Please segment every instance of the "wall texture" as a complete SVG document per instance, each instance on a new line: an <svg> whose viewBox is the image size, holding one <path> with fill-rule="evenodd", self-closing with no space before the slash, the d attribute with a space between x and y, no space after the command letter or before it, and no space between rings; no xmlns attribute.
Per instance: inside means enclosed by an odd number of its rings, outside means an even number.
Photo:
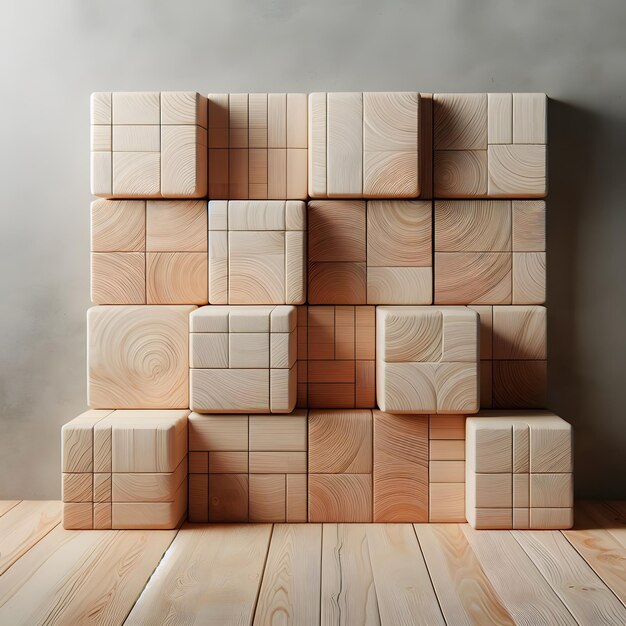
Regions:
<svg viewBox="0 0 626 626"><path fill-rule="evenodd" d="M574 424L576 443L576 488L578 497L626 497L626 38L626 4L621 0L480 0L308 0L143 0L49 1L11 0L3 3L0 37L1 96L0 103L0 208L0 498L58 498L60 494L60 426L85 408L85 312L89 305L89 93L94 90L303 91L325 90L546 91L553 99L549 112L548 286L550 407Z"/></svg>

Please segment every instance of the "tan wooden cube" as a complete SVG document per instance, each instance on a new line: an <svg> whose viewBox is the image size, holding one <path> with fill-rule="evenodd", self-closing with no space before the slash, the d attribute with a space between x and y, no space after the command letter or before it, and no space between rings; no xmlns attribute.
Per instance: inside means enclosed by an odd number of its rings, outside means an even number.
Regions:
<svg viewBox="0 0 626 626"><path fill-rule="evenodd" d="M307 95L303 93L235 93L231 94L208 94L208 194L210 198L225 199L307 199Z"/></svg>
<svg viewBox="0 0 626 626"><path fill-rule="evenodd" d="M94 195L111 198L202 198L207 194L207 98L194 92L98 92L91 95L91 190Z"/></svg>
<svg viewBox="0 0 626 626"><path fill-rule="evenodd" d="M383 411L393 413L449 414L454 413L465 414L477 412L479 407L478 341L479 334L477 313L465 307L393 307L377 306L376 341L376 382L378 407Z"/></svg>
<svg viewBox="0 0 626 626"><path fill-rule="evenodd" d="M432 116L431 95L412 92L356 93L313 93L309 95L308 133L309 141L308 194L313 198L353 197L358 198L409 198L430 197L429 168L423 166L421 161L429 161L432 147Z"/></svg>
<svg viewBox="0 0 626 626"><path fill-rule="evenodd" d="M286 305L280 306L216 306L201 307L190 316L189 328L190 360L190 405L193 411L204 413L289 413L295 408L297 389L296 367L297 345L297 316L295 307Z"/></svg>
<svg viewBox="0 0 626 626"><path fill-rule="evenodd" d="M549 529L570 528L573 523L573 480L571 426L553 413L538 411L484 411L467 419L466 464L466 502L467 520L474 528L490 528Z"/></svg>
<svg viewBox="0 0 626 626"><path fill-rule="evenodd" d="M210 201L209 206L209 303L214 304L254 305L259 304L302 304L306 297L306 205L299 201Z"/></svg>
<svg viewBox="0 0 626 626"><path fill-rule="evenodd" d="M547 194L547 133L546 129L547 111L547 99L545 94L533 93L454 93L433 95L434 142L434 198L472 198L476 197L503 198L541 198Z"/></svg>

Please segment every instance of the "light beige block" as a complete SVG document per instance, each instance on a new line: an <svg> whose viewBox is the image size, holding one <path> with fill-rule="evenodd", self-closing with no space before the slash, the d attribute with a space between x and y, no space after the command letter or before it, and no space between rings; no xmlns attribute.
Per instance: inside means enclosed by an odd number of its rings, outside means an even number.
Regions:
<svg viewBox="0 0 626 626"><path fill-rule="evenodd" d="M547 194L546 169L547 154L545 145L508 144L510 145L490 145L488 151L489 174L488 183L488 193L490 197L515 196L523 198L542 197Z"/></svg>
<svg viewBox="0 0 626 626"><path fill-rule="evenodd" d="M487 474L482 474L470 472L467 477L467 497L473 504L476 508L511 508L513 505L513 489L512 474L508 473L500 474L493 473Z"/></svg>
<svg viewBox="0 0 626 626"><path fill-rule="evenodd" d="M199 126L183 125L179 126L161 126L161 192L164 197L179 197L196 198L206 196L207 192L207 130Z"/></svg>
<svg viewBox="0 0 626 626"><path fill-rule="evenodd" d="M268 150L268 184L267 194L268 198L275 199L285 198L287 193L287 148L273 148Z"/></svg>
<svg viewBox="0 0 626 626"><path fill-rule="evenodd" d="M127 201L98 199L91 203L91 252L144 252L146 243L146 202L141 200Z"/></svg>
<svg viewBox="0 0 626 626"><path fill-rule="evenodd" d="M161 124L166 125L197 125L207 129L207 97L192 91L166 91L161 93Z"/></svg>
<svg viewBox="0 0 626 626"><path fill-rule="evenodd" d="M251 474L249 478L249 518L251 522L260 523L278 523L286 521L286 478L284 474Z"/></svg>
<svg viewBox="0 0 626 626"><path fill-rule="evenodd" d="M541 200L514 200L512 203L512 248L514 252L545 252L546 248L545 233L546 207L545 202Z"/></svg>
<svg viewBox="0 0 626 626"><path fill-rule="evenodd" d="M465 461L431 461L429 464L429 479L430 483L460 483L465 482Z"/></svg>
<svg viewBox="0 0 626 626"><path fill-rule="evenodd" d="M287 148L287 94L283 93L272 93L268 95L268 148Z"/></svg>
<svg viewBox="0 0 626 626"><path fill-rule="evenodd" d="M61 437L62 471L69 473L89 473L94 471L93 463L94 451L93 429L96 424L112 412L108 410L88 410L64 425L61 431Z"/></svg>
<svg viewBox="0 0 626 626"><path fill-rule="evenodd" d="M547 315L546 308L541 306L494 306L493 311L493 358L500 360L542 360L547 358Z"/></svg>
<svg viewBox="0 0 626 626"><path fill-rule="evenodd" d="M111 92L93 92L90 97L90 121L92 125L99 124L104 124L108 125L112 124L112 96Z"/></svg>
<svg viewBox="0 0 626 626"><path fill-rule="evenodd" d="M510 93L488 93L488 144L508 144L513 143L513 95Z"/></svg>
<svg viewBox="0 0 626 626"><path fill-rule="evenodd" d="M108 152L91 152L90 169L90 185L91 193L98 196L109 197L113 194L113 184L112 153Z"/></svg>
<svg viewBox="0 0 626 626"><path fill-rule="evenodd" d="M427 307L378 307L376 312L377 322L377 357L387 362L433 362L441 360L442 352L443 316L441 309Z"/></svg>
<svg viewBox="0 0 626 626"><path fill-rule="evenodd" d="M285 233L285 302L289 304L303 304L306 299L306 233L302 231L289 231Z"/></svg>
<svg viewBox="0 0 626 626"><path fill-rule="evenodd" d="M466 452L464 440L460 439L456 440L451 439L447 440L439 440L431 439L429 446L429 461L461 461L465 459ZM437 419L433 417L430 419Z"/></svg>
<svg viewBox="0 0 626 626"><path fill-rule="evenodd" d="M513 485L513 508L523 508L527 509L530 505L530 479L529 474L521 474L517 473L512 475ZM514 516L515 518L515 511Z"/></svg>
<svg viewBox="0 0 626 626"><path fill-rule="evenodd" d="M512 473L512 460L513 438L512 425L505 420L497 420L484 417L469 417L466 422L466 466L468 472L481 473Z"/></svg>
<svg viewBox="0 0 626 626"><path fill-rule="evenodd" d="M327 93L313 93L309 95L308 108L308 194L313 198L322 198L327 197Z"/></svg>
<svg viewBox="0 0 626 626"><path fill-rule="evenodd" d="M161 200L147 202L145 218L146 244L146 250L150 252L207 252L207 204L205 200Z"/></svg>
<svg viewBox="0 0 626 626"><path fill-rule="evenodd" d="M307 522L307 474L288 474L286 477L286 523Z"/></svg>
<svg viewBox="0 0 626 626"><path fill-rule="evenodd" d="M108 502L112 501L112 473L93 473L93 499L94 503Z"/></svg>
<svg viewBox="0 0 626 626"><path fill-rule="evenodd" d="M437 198L463 198L484 196L492 193L489 188L488 153L484 150L435 150L434 157L434 193Z"/></svg>
<svg viewBox="0 0 626 626"><path fill-rule="evenodd" d="M282 473L299 474L307 474L307 459L306 452L250 452L249 459L249 472L252 474L278 474Z"/></svg>
<svg viewBox="0 0 626 626"><path fill-rule="evenodd" d="M208 300L208 262L206 253L200 252L147 252L146 257L146 299L148 304L206 304Z"/></svg>
<svg viewBox="0 0 626 626"><path fill-rule="evenodd" d="M297 355L297 339L296 335L297 331L295 329L289 333L271 333L270 338L270 368L290 368L295 364Z"/></svg>
<svg viewBox="0 0 626 626"><path fill-rule="evenodd" d="M95 502L93 505L93 528L96 530L108 530L112 528L112 504L109 502Z"/></svg>
<svg viewBox="0 0 626 626"><path fill-rule="evenodd" d="M529 508L513 508L513 529L530 529L530 513Z"/></svg>
<svg viewBox="0 0 626 626"><path fill-rule="evenodd" d="M109 125L91 125L90 142L90 148L92 152L112 152L112 127Z"/></svg>
<svg viewBox="0 0 626 626"><path fill-rule="evenodd" d="M475 413L480 409L479 394L480 395L478 365L475 361L474 363L440 363L436 366L435 377L437 408L437 413L447 414L452 413L470 414Z"/></svg>
<svg viewBox="0 0 626 626"><path fill-rule="evenodd" d="M113 152L112 157L112 167L113 175L112 192L114 196L150 198L160 197L160 179L161 156L159 152Z"/></svg>
<svg viewBox="0 0 626 626"><path fill-rule="evenodd" d="M214 474L237 474L248 473L249 469L249 456L248 452L236 451L218 451L212 450L209 454L209 473Z"/></svg>
<svg viewBox="0 0 626 626"><path fill-rule="evenodd" d="M229 145L230 148L248 148L248 119L249 115L248 102L248 93L231 93L228 97L228 113Z"/></svg>
<svg viewBox="0 0 626 626"><path fill-rule="evenodd" d="M173 500L179 486L187 476L187 460L183 459L174 472L166 473L113 473L112 478L112 502L168 502Z"/></svg>
<svg viewBox="0 0 626 626"><path fill-rule="evenodd" d="M302 148L288 148L286 152L286 198L295 199L307 199L307 150Z"/></svg>
<svg viewBox="0 0 626 626"><path fill-rule="evenodd" d="M509 508L483 508L485 509L471 508L468 506L466 510L467 520L472 527L478 529L502 530L513 528L513 509Z"/></svg>
<svg viewBox="0 0 626 626"><path fill-rule="evenodd" d="M488 116L488 106L487 93L453 93L449 94L434 94L434 150L483 150L487 148Z"/></svg>
<svg viewBox="0 0 626 626"><path fill-rule="evenodd" d="M547 98L545 94L539 93L514 93L512 97L513 101L513 133L513 143L518 144L547 144Z"/></svg>
<svg viewBox="0 0 626 626"><path fill-rule="evenodd" d="M437 394L435 378L436 364L408 362L404 363L385 363L377 360L376 379L377 392L376 396L380 410L391 413L417 413L428 414L437 412Z"/></svg>
<svg viewBox="0 0 626 626"><path fill-rule="evenodd" d="M208 239L208 299L211 304L228 304L228 233L224 231L210 231Z"/></svg>
<svg viewBox="0 0 626 626"><path fill-rule="evenodd" d="M570 473L534 473L530 475L530 508L573 508L573 475Z"/></svg>
<svg viewBox="0 0 626 626"><path fill-rule="evenodd" d="M229 368L229 337L228 333L191 333L189 337L189 366L192 368Z"/></svg>
<svg viewBox="0 0 626 626"><path fill-rule="evenodd" d="M286 148L307 149L307 117L308 99L306 93L288 93L286 96Z"/></svg>
<svg viewBox="0 0 626 626"><path fill-rule="evenodd" d="M92 473L63 473L62 478L62 498L63 502L93 502Z"/></svg>
<svg viewBox="0 0 626 626"><path fill-rule="evenodd" d="M256 368L269 368L270 364L270 357L269 334L265 333L231 333L228 338L229 340L229 367L233 369Z"/></svg>
<svg viewBox="0 0 626 626"><path fill-rule="evenodd" d="M160 124L160 92L113 92L112 97L112 122L115 126L117 124L130 125L138 124L147 125L156 125Z"/></svg>
<svg viewBox="0 0 626 626"><path fill-rule="evenodd" d="M272 413L288 413L294 410L296 404L297 390L297 373L295 365L289 369L270 369L270 409Z"/></svg>
<svg viewBox="0 0 626 626"><path fill-rule="evenodd" d="M89 530L93 528L93 504L90 502L63 502L62 518L63 528L69 530Z"/></svg>
<svg viewBox="0 0 626 626"><path fill-rule="evenodd" d="M250 416L249 442L251 451L272 451L277 452L290 451L307 452L307 410L298 410L289 415L279 416L262 415Z"/></svg>
<svg viewBox="0 0 626 626"><path fill-rule="evenodd" d="M416 305L432 303L432 277L433 273L431 267L367 267L367 304L411 304Z"/></svg>
<svg viewBox="0 0 626 626"><path fill-rule="evenodd" d="M541 304L546 302L546 252L513 252L512 297L513 304Z"/></svg>
<svg viewBox="0 0 626 626"><path fill-rule="evenodd" d="M429 523L465 523L465 483L431 483L429 486Z"/></svg>
<svg viewBox="0 0 626 626"><path fill-rule="evenodd" d="M530 529L553 530L563 530L572 528L574 521L574 515L573 508L530 508Z"/></svg>
<svg viewBox="0 0 626 626"><path fill-rule="evenodd" d="M248 451L248 415L203 415L192 412L189 416L189 451Z"/></svg>
<svg viewBox="0 0 626 626"><path fill-rule="evenodd" d="M189 374L190 378L190 406L193 411L204 413L237 413L266 412L270 410L270 369L191 369Z"/></svg>
<svg viewBox="0 0 626 626"><path fill-rule="evenodd" d="M112 128L112 150L115 152L158 152L161 150L160 125L114 125Z"/></svg>
<svg viewBox="0 0 626 626"><path fill-rule="evenodd" d="M145 254L141 252L109 252L105 253L91 253L91 301L95 304L146 304L146 265Z"/></svg>

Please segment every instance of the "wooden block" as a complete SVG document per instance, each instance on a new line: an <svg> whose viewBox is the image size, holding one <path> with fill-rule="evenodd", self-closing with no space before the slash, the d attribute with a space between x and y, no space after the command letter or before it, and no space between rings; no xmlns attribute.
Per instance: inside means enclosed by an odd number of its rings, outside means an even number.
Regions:
<svg viewBox="0 0 626 626"><path fill-rule="evenodd" d="M335 353L335 313L336 307L332 306L321 306L311 307L307 307L308 329L308 357L310 360L317 359L334 359Z"/></svg>
<svg viewBox="0 0 626 626"><path fill-rule="evenodd" d="M571 473L573 469L572 440L572 426L560 418L545 419L538 415L535 423L531 425L530 442L530 473Z"/></svg>
<svg viewBox="0 0 626 626"><path fill-rule="evenodd" d="M229 333L258 333L262 332L266 333L270 333L271 316L276 307L268 306L247 306L245 307L227 307L229 323Z"/></svg>
<svg viewBox="0 0 626 626"><path fill-rule="evenodd" d="M504 530L513 528L513 510L510 508L497 509L499 508L471 509L468 504L467 513L467 520L472 527L476 529Z"/></svg>
<svg viewBox="0 0 626 626"><path fill-rule="evenodd" d="M273 413L289 413L294 410L296 403L297 385L296 369L294 365L291 369L270 369L270 411Z"/></svg>
<svg viewBox="0 0 626 626"><path fill-rule="evenodd" d="M286 198L299 199L307 199L307 150L302 148L287 148L286 153Z"/></svg>
<svg viewBox="0 0 626 626"><path fill-rule="evenodd" d="M112 473L93 473L93 499L94 503L107 502L112 502Z"/></svg>
<svg viewBox="0 0 626 626"><path fill-rule="evenodd" d="M512 264L511 253L506 252L494 253L471 253L467 252L455 253L439 253L435 252L435 261L434 299L436 304L510 304L512 289L511 269Z"/></svg>
<svg viewBox="0 0 626 626"><path fill-rule="evenodd" d="M340 411L316 410L309 412L309 473L329 473L336 474L340 473L361 474L372 473L372 412L365 410L346 410Z"/></svg>
<svg viewBox="0 0 626 626"><path fill-rule="evenodd" d="M112 124L119 124L128 125L137 124L160 124L160 92L114 92L112 95Z"/></svg>
<svg viewBox="0 0 626 626"><path fill-rule="evenodd" d="M174 500L179 486L187 477L187 461L185 457L173 472L151 473L113 473L112 478L112 502L169 502Z"/></svg>
<svg viewBox="0 0 626 626"><path fill-rule="evenodd" d="M209 148L208 153L208 196L211 198L226 198L230 197L229 173L230 158L228 149L221 149Z"/></svg>
<svg viewBox="0 0 626 626"><path fill-rule="evenodd" d="M63 426L61 435L62 445L62 471L69 473L89 473L94 471L93 463L94 453L93 427L101 420L111 413L111 411L101 410L90 410L83 413Z"/></svg>
<svg viewBox="0 0 626 626"><path fill-rule="evenodd" d="M563 530L572 528L574 521L573 508L530 508L530 529L555 530Z"/></svg>
<svg viewBox="0 0 626 626"><path fill-rule="evenodd" d="M307 149L307 94L303 93L288 93L286 96L286 148Z"/></svg>
<svg viewBox="0 0 626 626"><path fill-rule="evenodd" d="M362 262L327 262L321 263L309 262L308 298L308 302L312 304L327 304L350 305L367 304L367 288L366 281L367 275L366 264Z"/></svg>
<svg viewBox="0 0 626 626"><path fill-rule="evenodd" d="M438 415L436 416L431 416L429 424L429 435L430 439L445 440L465 440L465 416L461 415Z"/></svg>
<svg viewBox="0 0 626 626"><path fill-rule="evenodd" d="M231 231L281 231L285 230L285 219L286 205L284 201L229 201L227 204L227 223L222 226L215 224L215 220L211 221L210 228L227 229Z"/></svg>
<svg viewBox="0 0 626 626"><path fill-rule="evenodd" d="M109 125L92 125L90 131L90 148L92 152L112 152L112 127Z"/></svg>
<svg viewBox="0 0 626 626"><path fill-rule="evenodd" d="M158 152L161 150L160 125L116 125L112 127L112 150L115 152Z"/></svg>
<svg viewBox="0 0 626 626"><path fill-rule="evenodd" d="M146 304L145 252L108 252L106 253L91 253L91 301L95 304Z"/></svg>
<svg viewBox="0 0 626 626"><path fill-rule="evenodd" d="M249 186L248 176L249 168L248 149L237 148L233 148L228 151L228 197L234 199L246 199L248 196L248 184Z"/></svg>
<svg viewBox="0 0 626 626"><path fill-rule="evenodd" d="M375 361L356 361L355 365L356 367L355 408L372 408L376 406L375 395Z"/></svg>
<svg viewBox="0 0 626 626"><path fill-rule="evenodd" d="M367 267L428 267L432 265L432 204L426 201L414 201L397 200L393 201L371 201L367 203Z"/></svg>
<svg viewBox="0 0 626 626"><path fill-rule="evenodd" d="M488 195L488 153L484 150L434 150L434 193L437 198L457 198L481 196Z"/></svg>
<svg viewBox="0 0 626 626"><path fill-rule="evenodd" d="M306 234L302 231L287 231L285 234L285 302L289 304L303 304L306 299Z"/></svg>
<svg viewBox="0 0 626 626"><path fill-rule="evenodd" d="M62 473L62 498L63 502L93 502L92 473Z"/></svg>
<svg viewBox="0 0 626 626"><path fill-rule="evenodd" d="M434 94L434 150L484 150L487 146L487 109L488 105L486 93L466 94Z"/></svg>
<svg viewBox="0 0 626 626"><path fill-rule="evenodd" d="M193 411L208 413L235 413L266 412L270 411L269 396L270 369L191 369L189 373L190 379L190 406Z"/></svg>
<svg viewBox="0 0 626 626"><path fill-rule="evenodd" d="M180 125L184 124L189 125L197 125L207 129L207 98L193 91L172 91L168 92L161 92L161 124Z"/></svg>
<svg viewBox="0 0 626 626"><path fill-rule="evenodd" d="M313 408L348 409L355 408L355 383L308 383L308 407Z"/></svg>
<svg viewBox="0 0 626 626"><path fill-rule="evenodd" d="M465 483L431 483L429 486L429 523L465 523Z"/></svg>
<svg viewBox="0 0 626 626"><path fill-rule="evenodd" d="M521 423L513 422L513 472L527 474L530 470L530 430L527 423Z"/></svg>
<svg viewBox="0 0 626 626"><path fill-rule="evenodd" d="M373 471L373 522L420 522L428 520L428 417L393 415L374 410Z"/></svg>
<svg viewBox="0 0 626 626"><path fill-rule="evenodd" d="M138 197L147 198L160 197L160 169L161 157L159 152L113 152L112 157L112 165L113 175L112 192L114 196L129 197Z"/></svg>
<svg viewBox="0 0 626 626"><path fill-rule="evenodd" d="M195 310L189 315L189 328L191 333L229 333L229 323L230 307L224 306L206 306Z"/></svg>
<svg viewBox="0 0 626 626"><path fill-rule="evenodd" d="M208 452L200 451L190 451L188 454L188 469L189 473L207 474L209 470L209 459Z"/></svg>
<svg viewBox="0 0 626 626"><path fill-rule="evenodd" d="M512 519L514 529L530 529L530 513L528 508L514 508L513 511L513 521Z"/></svg>
<svg viewBox="0 0 626 626"><path fill-rule="evenodd" d="M207 204L205 200L194 201L176 200L163 200L161 201L148 201L145 217L146 223L146 250L150 252L207 252Z"/></svg>
<svg viewBox="0 0 626 626"><path fill-rule="evenodd" d="M129 201L107 200L98 199L91 203L91 252L144 252L146 243L146 202L141 200Z"/></svg>
<svg viewBox="0 0 626 626"><path fill-rule="evenodd" d="M112 124L112 97L111 92L93 92L90 97L90 121L92 125L97 124Z"/></svg>
<svg viewBox="0 0 626 626"><path fill-rule="evenodd" d="M208 288L209 292L208 297L211 304L228 304L228 233L224 231L210 231L208 242L209 249L208 254L208 278L209 284Z"/></svg>
<svg viewBox="0 0 626 626"><path fill-rule="evenodd" d="M493 408L545 408L547 400L547 361L531 361L493 361Z"/></svg>
<svg viewBox="0 0 626 626"><path fill-rule="evenodd" d="M285 226L288 231L292 230L297 231L307 231L307 210L305 202L294 200L288 200L285 204Z"/></svg>
<svg viewBox="0 0 626 626"><path fill-rule="evenodd" d="M272 307L270 314L270 329L271 333L290 333L296 330L297 322L297 311L296 307L288 305L282 305L280 306Z"/></svg>
<svg viewBox="0 0 626 626"><path fill-rule="evenodd" d="M268 94L264 93L250 93L248 96L248 118L249 148L261 148L266 149L268 145ZM262 150L264 151L267 158L267 150Z"/></svg>
<svg viewBox="0 0 626 626"><path fill-rule="evenodd" d="M480 328L480 358L484 360L492 358L492 346L493 324L493 307L486 305L475 305L473 306L469 306L468 308L477 312L479 316Z"/></svg>
<svg viewBox="0 0 626 626"><path fill-rule="evenodd" d="M307 474L307 463L306 452L250 452L249 459L249 474L280 474L284 473L299 474Z"/></svg>
<svg viewBox="0 0 626 626"><path fill-rule="evenodd" d="M322 198L327 196L327 187L326 183L327 173L327 93L313 93L309 95L308 108L308 194L314 198Z"/></svg>
<svg viewBox="0 0 626 626"><path fill-rule="evenodd" d="M467 477L467 499L477 508L511 508L513 505L513 491L512 474L509 473L499 474L494 473L482 474L470 472Z"/></svg>
<svg viewBox="0 0 626 626"><path fill-rule="evenodd" d="M466 447L467 455L466 462L467 472L484 473L512 473L512 454L513 444L512 425L505 420L497 420L486 417L468 417L466 423Z"/></svg>
<svg viewBox="0 0 626 626"><path fill-rule="evenodd" d="M493 358L507 360L543 360L547 358L547 317L545 307L537 306L495 306L493 310Z"/></svg>
<svg viewBox="0 0 626 626"><path fill-rule="evenodd" d="M492 361L481 360L479 364L480 378L479 385L480 383L480 404L481 408L492 408Z"/></svg>
<svg viewBox="0 0 626 626"><path fill-rule="evenodd" d="M148 304L204 304L208 303L207 257L206 253L196 252L149 252L146 256L146 295Z"/></svg>
<svg viewBox="0 0 626 626"><path fill-rule="evenodd" d="M63 502L63 528L69 530L87 530L93 528L93 504L90 502L82 502L78 503L72 502Z"/></svg>
<svg viewBox="0 0 626 626"><path fill-rule="evenodd" d="M354 360L355 356L355 307L347 306L333 307L335 308L335 350L334 355L336 359L345 360ZM324 366L319 365L319 368L321 372ZM324 382L320 380L313 382ZM337 381L341 383L346 381Z"/></svg>
<svg viewBox="0 0 626 626"><path fill-rule="evenodd" d="M370 267L367 271L367 304L432 304L432 267Z"/></svg>
<svg viewBox="0 0 626 626"><path fill-rule="evenodd" d="M465 459L465 441L461 439L457 440L453 439L444 439L440 440L430 439L429 456L430 461L461 461ZM431 416L431 420L437 418Z"/></svg>
<svg viewBox="0 0 626 626"><path fill-rule="evenodd" d="M229 127L229 94L209 94L207 103L208 125L208 143L210 148L229 148L229 143L228 131Z"/></svg>
<svg viewBox="0 0 626 626"><path fill-rule="evenodd" d="M355 383L355 364L354 360L336 361L313 360L308 363L308 383Z"/></svg>
<svg viewBox="0 0 626 626"><path fill-rule="evenodd" d="M513 196L522 197L543 197L547 194L546 171L547 154L545 145L507 144L509 145L490 145L488 151L489 172L488 181L488 195L494 197Z"/></svg>
<svg viewBox="0 0 626 626"><path fill-rule="evenodd" d="M249 197L263 199L268 197L268 152L266 148L254 149L250 149L248 155L249 159L248 166L248 181Z"/></svg>
<svg viewBox="0 0 626 626"><path fill-rule="evenodd" d="M430 483L460 483L465 482L465 461L444 461L430 461L429 466L429 479Z"/></svg>
<svg viewBox="0 0 626 626"><path fill-rule="evenodd" d="M93 528L96 530L108 530L112 528L112 504L109 502L95 502L93 505Z"/></svg>
<svg viewBox="0 0 626 626"><path fill-rule="evenodd" d="M249 116L248 109L248 93L229 93L228 108L229 148L248 148L248 120Z"/></svg>
<svg viewBox="0 0 626 626"><path fill-rule="evenodd" d="M372 521L372 474L308 474L308 504L309 522L316 523L367 523Z"/></svg>
<svg viewBox="0 0 626 626"><path fill-rule="evenodd" d="M190 333L189 354L190 358L189 363L192 368L229 368L228 343L229 336L228 333Z"/></svg>
<svg viewBox="0 0 626 626"><path fill-rule="evenodd" d="M258 415L250 417L249 443L251 451L285 452L289 451L306 452L307 448L307 411L296 411L292 414L281 416Z"/></svg>
<svg viewBox="0 0 626 626"><path fill-rule="evenodd" d="M248 474L209 474L209 522L248 522Z"/></svg>
<svg viewBox="0 0 626 626"><path fill-rule="evenodd" d="M429 199L433 197L433 132L434 128L433 119L433 95L430 93L421 93L419 107L419 122L418 135L419 147L418 151L419 157L420 197L424 199Z"/></svg>
<svg viewBox="0 0 626 626"><path fill-rule="evenodd" d="M174 472L187 453L187 422L188 410L155 411L145 410L117 411L111 419L112 423L112 472Z"/></svg>
<svg viewBox="0 0 626 626"><path fill-rule="evenodd" d="M442 350L443 316L441 310L424 307L378 307L377 312L378 335L377 356L387 363L396 362L432 362L441 360Z"/></svg>
<svg viewBox="0 0 626 626"><path fill-rule="evenodd" d="M229 343L229 367L238 369L247 368L270 368L269 337L269 333L232 333L228 335Z"/></svg>
<svg viewBox="0 0 626 626"><path fill-rule="evenodd" d="M435 252L506 252L511 250L511 205L510 201L474 200L442 200L434 202L435 235Z"/></svg>
<svg viewBox="0 0 626 626"><path fill-rule="evenodd" d="M419 195L418 162L418 152L411 153L405 152L365 152L363 156L363 195L372 198L413 198Z"/></svg>
<svg viewBox="0 0 626 626"><path fill-rule="evenodd" d="M375 360L376 324L376 308L369 306L355 307L355 315L356 323L355 336L356 358L359 360Z"/></svg>
<svg viewBox="0 0 626 626"><path fill-rule="evenodd" d="M441 363L437 365L435 373L435 381L437 397L437 413L457 413L470 414L478 412L480 407L479 398L479 385L478 364L474 363Z"/></svg>
<svg viewBox="0 0 626 626"><path fill-rule="evenodd" d="M268 95L268 148L287 148L287 94L283 93L273 93Z"/></svg>
<svg viewBox="0 0 626 626"><path fill-rule="evenodd" d="M512 109L513 143L518 144L547 144L547 98L545 94L539 93L515 93L512 97Z"/></svg>
<svg viewBox="0 0 626 626"><path fill-rule="evenodd" d="M437 395L435 377L436 364L430 363L385 363L377 360L376 380L378 405L381 410L393 413L418 413L429 414L437 412Z"/></svg>
<svg viewBox="0 0 626 626"><path fill-rule="evenodd" d="M512 297L513 304L540 304L545 303L546 297L546 252L530 252L526 253L518 252L513 252Z"/></svg>
<svg viewBox="0 0 626 626"><path fill-rule="evenodd" d="M189 478L188 511L188 520L192 523L205 523L209 521L209 475L205 473L203 474L190 474Z"/></svg>
<svg viewBox="0 0 626 626"><path fill-rule="evenodd" d="M309 232L309 260L313 262L338 262L342 261L359 262L365 262L367 257L366 246L366 203L362 201L313 201L308 204Z"/></svg>
<svg viewBox="0 0 626 626"><path fill-rule="evenodd" d="M92 152L90 160L90 189L92 194L98 196L109 197L113 195L112 170L112 153L108 152Z"/></svg>
<svg viewBox="0 0 626 626"><path fill-rule="evenodd" d="M280 304L285 302L285 233L280 231L246 232L230 232L229 233L228 247L229 259L229 304Z"/></svg>
<svg viewBox="0 0 626 626"><path fill-rule="evenodd" d="M297 356L297 340L296 335L298 331L294 330L289 333L272 333L269 335L270 341L270 362L269 367L274 368L290 368L295 364Z"/></svg>
<svg viewBox="0 0 626 626"><path fill-rule="evenodd" d="M286 148L273 148L268 150L268 187L267 194L268 198L281 199L287 197L287 152Z"/></svg>
<svg viewBox="0 0 626 626"><path fill-rule="evenodd" d="M105 473L110 474L112 471L112 432L113 414L95 424L93 428L93 471L97 473Z"/></svg>
<svg viewBox="0 0 626 626"><path fill-rule="evenodd" d="M512 248L514 252L545 252L546 247L545 236L545 227L546 211L545 202L541 200L514 200L512 203Z"/></svg>
<svg viewBox="0 0 626 626"><path fill-rule="evenodd" d="M523 474L515 473L513 476L513 505L514 509L519 508L527 509L530 505L530 485L529 474L525 473ZM514 519L515 517L515 510L514 512Z"/></svg>
<svg viewBox="0 0 626 626"><path fill-rule="evenodd" d="M513 97L511 93L488 93L488 144L508 144L513 143Z"/></svg>
<svg viewBox="0 0 626 626"><path fill-rule="evenodd" d="M209 454L209 473L214 474L237 474L248 473L249 468L248 459L248 452L226 451L212 451Z"/></svg>
<svg viewBox="0 0 626 626"><path fill-rule="evenodd" d="M359 197L363 192L363 93L328 93L327 98L327 193L329 197Z"/></svg>
<svg viewBox="0 0 626 626"><path fill-rule="evenodd" d="M194 306L129 306L117 307L100 306L88 310L88 393L90 406L94 408L183 408L188 406L188 317Z"/></svg>
<svg viewBox="0 0 626 626"><path fill-rule="evenodd" d="M249 477L249 521L257 523L280 523L286 521L286 476L283 474L251 474Z"/></svg>
<svg viewBox="0 0 626 626"><path fill-rule="evenodd" d="M173 501L169 502L112 502L112 529L172 529L177 527L183 522L187 515L187 480L185 479L178 488Z"/></svg>
<svg viewBox="0 0 626 626"><path fill-rule="evenodd" d="M287 474L286 479L286 523L307 522L307 474Z"/></svg>

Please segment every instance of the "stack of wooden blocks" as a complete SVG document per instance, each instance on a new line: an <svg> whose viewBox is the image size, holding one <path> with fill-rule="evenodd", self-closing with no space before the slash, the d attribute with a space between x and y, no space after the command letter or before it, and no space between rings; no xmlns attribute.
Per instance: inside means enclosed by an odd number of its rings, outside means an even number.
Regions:
<svg viewBox="0 0 626 626"><path fill-rule="evenodd" d="M68 528L172 528L185 519L194 522L468 522L478 528L562 528L572 524L571 428L546 409L547 344L545 294L546 97L542 94L325 93L303 94L214 94L164 93L97 93L92 95L92 186L91 277L93 307L88 313L88 410L63 428L64 525Z"/></svg>

